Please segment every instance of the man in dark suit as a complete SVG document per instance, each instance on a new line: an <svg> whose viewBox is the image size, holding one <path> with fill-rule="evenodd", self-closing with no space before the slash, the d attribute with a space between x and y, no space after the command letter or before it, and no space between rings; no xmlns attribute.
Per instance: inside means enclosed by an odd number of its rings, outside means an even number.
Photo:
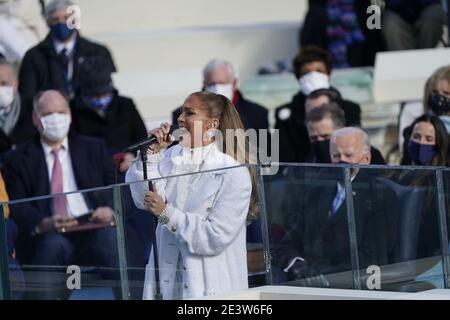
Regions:
<svg viewBox="0 0 450 320"><path fill-rule="evenodd" d="M46 6L45 13L45 17L50 29L48 36L41 42L34 47L28 50L23 59L19 75L19 91L25 100L26 107L31 112L33 98L38 92L43 90L54 89L62 91L71 99L77 91L79 87L78 71L80 66L85 62L86 58L93 56L101 56L114 72L115 66L110 52L105 46L92 42L80 36L79 31L69 22L74 21L74 17L69 14L67 10L69 6L75 4L68 0L54 0Z"/></svg>
<svg viewBox="0 0 450 320"><path fill-rule="evenodd" d="M324 168L308 178L304 190L300 190L298 199L292 212L296 216L291 218L291 227L274 247L275 264L293 279L309 279L300 281L301 285L339 287L352 287L351 274L334 282L332 277L328 277L329 274L352 270L349 231L347 216L347 207L343 173L342 169ZM366 170L356 168L352 170L352 189L359 262L360 269L372 264L381 265L388 263L394 254L394 247L396 200L394 192L389 188L372 177ZM371 158L367 134L359 128L344 128L334 132L331 138L331 151L333 163L357 164L368 165ZM387 214L388 205L390 214Z"/></svg>
<svg viewBox="0 0 450 320"><path fill-rule="evenodd" d="M238 87L238 80L235 69L232 64L224 60L218 59L214 59L208 62L203 71L203 90L206 91L224 95L233 102L241 118L245 129L253 129L257 131L261 129L266 129L267 131L269 127L268 120L268 110L264 107L246 99ZM180 114L180 109L176 109L172 114L172 123L177 123L177 120ZM270 150L270 137L268 137L266 147L267 145L267 150ZM260 146L259 135L258 137L258 147Z"/></svg>
<svg viewBox="0 0 450 320"><path fill-rule="evenodd" d="M279 130L279 141L280 161L285 162L304 162L306 157L310 151L310 146L307 132L304 121L305 119L305 105L306 97L316 90L323 89L329 89L336 92L337 96L340 96L339 92L330 86L330 75L332 70L331 63L331 58L328 52L316 47L304 47L294 59L293 63L294 67L294 73L300 84L301 89L293 98L291 102L276 109L276 123L275 128ZM361 110L359 105L353 102L341 98L340 105L344 112L347 126L360 126L361 122L360 117Z"/></svg>
<svg viewBox="0 0 450 320"><path fill-rule="evenodd" d="M40 134L12 153L6 161L4 170L7 190L12 200L62 193L110 185L114 182L114 166L104 143L100 140L72 134L68 135L71 119L68 102L59 91L49 90L36 95L32 120ZM90 192L83 194L78 193L69 195L55 196L51 199L27 202L11 206L11 218L17 223L19 231L17 246L17 256L20 262L40 266L67 266L78 262L112 268L118 266L115 229L108 227L80 232L68 232L78 224L77 217L92 211L91 221L111 225L114 221L114 215L111 209L111 195L107 192ZM40 298L53 299L61 297L57 290L62 289L55 284L54 274L50 272L44 276L55 288L40 294Z"/></svg>

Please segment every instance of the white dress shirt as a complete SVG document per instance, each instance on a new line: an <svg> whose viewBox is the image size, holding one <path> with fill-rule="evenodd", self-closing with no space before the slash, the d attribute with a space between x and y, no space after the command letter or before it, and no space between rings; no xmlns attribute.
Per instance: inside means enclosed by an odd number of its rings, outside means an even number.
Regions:
<svg viewBox="0 0 450 320"><path fill-rule="evenodd" d="M61 163L62 168L63 180L63 192L66 193L67 192L78 191L70 155L69 150L68 140L66 136L62 143L62 147L58 153L58 157ZM82 215L88 213L88 208L83 196L81 193L75 193L73 194L67 195L68 210L69 214L73 217L77 217ZM54 156L52 153L52 148L46 144L41 140L41 142L44 152L47 166L48 170L49 182L51 186L53 168L54 162Z"/></svg>

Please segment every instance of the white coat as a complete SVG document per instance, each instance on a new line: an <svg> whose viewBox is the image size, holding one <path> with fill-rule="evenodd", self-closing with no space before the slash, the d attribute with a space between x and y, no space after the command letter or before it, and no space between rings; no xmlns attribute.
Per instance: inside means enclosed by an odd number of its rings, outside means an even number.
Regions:
<svg viewBox="0 0 450 320"><path fill-rule="evenodd" d="M164 225L158 224L157 233L161 290L164 299L191 298L242 290L248 288L247 260L246 255L246 219L249 207L252 186L249 171L245 166L230 168L239 165L233 158L223 153L214 145L204 160L201 171L211 170L221 168L229 168L218 171L206 172L195 175L194 182L188 192L184 208L178 208L173 205L176 201L176 178L158 180L156 186L159 194L167 200L169 222ZM149 179L172 176L180 173L177 169L179 163L187 149L178 145L166 150L163 157L156 155L150 156L147 167ZM153 299L155 290L153 250L146 268L146 277L144 287L144 299ZM144 209L143 199L148 187L147 183L142 182L130 184L132 195L135 203L139 208ZM142 167L137 158L128 171L126 177L127 182L143 180ZM181 277L176 277L177 265L181 273Z"/></svg>

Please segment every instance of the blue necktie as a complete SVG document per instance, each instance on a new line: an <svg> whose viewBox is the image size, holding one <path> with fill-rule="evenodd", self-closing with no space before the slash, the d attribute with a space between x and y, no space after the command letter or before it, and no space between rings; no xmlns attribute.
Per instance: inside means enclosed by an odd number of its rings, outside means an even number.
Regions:
<svg viewBox="0 0 450 320"><path fill-rule="evenodd" d="M333 201L329 216L330 218L334 216L338 211L345 199L345 188L340 186L338 183L338 189L335 197Z"/></svg>
<svg viewBox="0 0 450 320"><path fill-rule="evenodd" d="M69 93L69 87L70 85L68 75L69 77L69 59L67 49L64 48L60 53L59 56L61 60L63 66L64 74L64 91L67 93Z"/></svg>

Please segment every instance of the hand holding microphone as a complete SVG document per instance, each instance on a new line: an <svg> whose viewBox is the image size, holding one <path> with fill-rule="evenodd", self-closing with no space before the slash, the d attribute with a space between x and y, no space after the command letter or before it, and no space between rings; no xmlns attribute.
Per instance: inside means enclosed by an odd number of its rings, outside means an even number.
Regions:
<svg viewBox="0 0 450 320"><path fill-rule="evenodd" d="M162 123L160 127L152 130L148 132L148 138L142 140L125 149L123 152L135 152L136 150L140 150L149 148L156 153L162 149L171 145L176 139L172 134L179 127L175 125L170 126L168 123Z"/></svg>
<svg viewBox="0 0 450 320"><path fill-rule="evenodd" d="M171 127L168 123L162 123L159 128L156 128L148 132L150 137L152 136L156 138L155 142L149 146L150 150L158 154L160 150L165 148L172 144L173 143L173 139L171 139L171 134L173 130L169 130L172 128Z"/></svg>

